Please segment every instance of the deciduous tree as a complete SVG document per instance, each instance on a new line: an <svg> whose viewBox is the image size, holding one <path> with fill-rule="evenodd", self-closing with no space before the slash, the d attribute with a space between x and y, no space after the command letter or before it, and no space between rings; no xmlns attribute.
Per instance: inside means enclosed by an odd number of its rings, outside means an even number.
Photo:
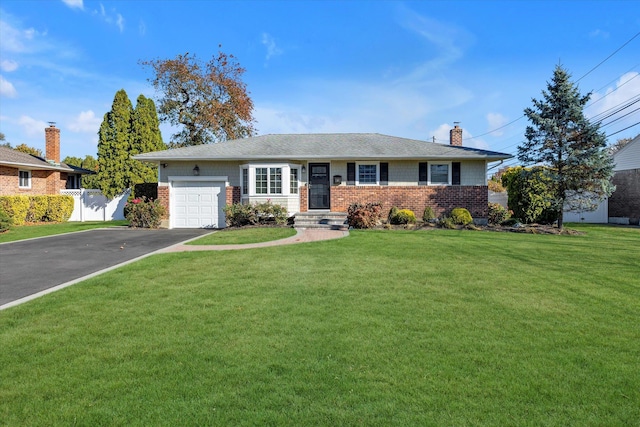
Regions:
<svg viewBox="0 0 640 427"><path fill-rule="evenodd" d="M63 159L63 163L74 166L79 167L95 172L97 172L98 168L98 161L94 157L90 155L86 155L84 159L78 157L68 156ZM97 189L98 185L97 183L98 179L95 174L87 174L82 176L82 187L90 189Z"/></svg>
<svg viewBox="0 0 640 427"><path fill-rule="evenodd" d="M31 147L23 143L19 145L14 148L17 152L18 151L40 157L44 157L43 156L42 150Z"/></svg>
<svg viewBox="0 0 640 427"><path fill-rule="evenodd" d="M149 80L161 95L158 101L160 119L182 129L171 137L171 146L178 147L211 143L252 136L254 132L253 103L241 78L245 71L238 63L235 56L220 52L207 63L203 63L194 55L189 54L179 55L174 59L142 61L142 66L151 67L155 75Z"/></svg>
<svg viewBox="0 0 640 427"><path fill-rule="evenodd" d="M560 66L557 66L541 100L532 99L533 107L524 109L525 115L533 125L527 127L525 134L526 140L518 148L518 158L525 164L543 164L547 166L552 196L550 202L558 222L558 227L562 228L563 207L569 210L594 210L602 199L609 196L615 188L610 182L613 172L613 162L606 149L606 136L599 128L599 123L591 123L584 115L584 108L590 97L590 93L582 97L577 86L571 81L568 72Z"/></svg>

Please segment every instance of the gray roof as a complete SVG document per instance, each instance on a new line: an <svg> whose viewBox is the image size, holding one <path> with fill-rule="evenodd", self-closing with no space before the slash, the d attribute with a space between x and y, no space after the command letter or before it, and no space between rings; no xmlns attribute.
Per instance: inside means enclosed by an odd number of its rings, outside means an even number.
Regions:
<svg viewBox="0 0 640 427"><path fill-rule="evenodd" d="M345 134L272 134L235 140L213 144L193 146L146 153L134 156L135 159L155 162L189 160L266 160L285 159L308 160L322 159L343 160L441 159L458 160L484 160L493 161L511 158L509 154L467 147L454 146L384 135L375 133L347 133Z"/></svg>
<svg viewBox="0 0 640 427"><path fill-rule="evenodd" d="M0 165L2 165L17 168L23 168L31 170L54 170L66 172L86 173L90 173L90 171L84 172L78 171L63 163L52 163L40 157L18 151L4 146L0 146Z"/></svg>

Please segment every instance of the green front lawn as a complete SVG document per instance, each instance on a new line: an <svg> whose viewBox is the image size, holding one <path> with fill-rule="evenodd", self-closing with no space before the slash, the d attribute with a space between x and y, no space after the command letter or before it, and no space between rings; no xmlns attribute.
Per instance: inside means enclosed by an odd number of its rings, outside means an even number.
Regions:
<svg viewBox="0 0 640 427"><path fill-rule="evenodd" d="M258 243L283 239L292 236L296 234L296 229L289 227L258 227L254 228L224 229L187 243L190 245L222 245L239 244Z"/></svg>
<svg viewBox="0 0 640 427"><path fill-rule="evenodd" d="M0 233L0 243L10 242L27 239L67 233L99 228L103 228L117 226L125 226L129 223L125 220L120 221L102 221L80 222L70 222L35 225L12 226L10 230Z"/></svg>
<svg viewBox="0 0 640 427"><path fill-rule="evenodd" d="M575 226L588 234L576 236L537 235L445 230L415 231L353 231L348 238L314 243L238 251L177 253L156 255L0 313L0 420L7 425L341 425L637 426L640 415L640 287L640 229Z"/></svg>

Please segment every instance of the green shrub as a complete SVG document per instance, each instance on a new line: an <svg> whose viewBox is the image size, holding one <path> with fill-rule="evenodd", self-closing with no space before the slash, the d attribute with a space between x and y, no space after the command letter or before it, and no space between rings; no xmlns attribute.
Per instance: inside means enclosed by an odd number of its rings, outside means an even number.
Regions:
<svg viewBox="0 0 640 427"><path fill-rule="evenodd" d="M502 223L507 220L510 216L509 211L504 207L498 203L488 203L488 224L494 224L498 225Z"/></svg>
<svg viewBox="0 0 640 427"><path fill-rule="evenodd" d="M541 167L525 168L518 166L507 169L502 176L502 184L507 188L508 194L508 207L513 211L513 215L525 223L550 223L557 219L558 214L551 204L554 197L552 190L552 180L549 169Z"/></svg>
<svg viewBox="0 0 640 427"><path fill-rule="evenodd" d="M7 231L11 228L12 222L12 220L6 212L0 207L0 233Z"/></svg>
<svg viewBox="0 0 640 427"><path fill-rule="evenodd" d="M443 228L450 229L456 229L457 227L452 218L448 217L444 217L438 222L438 226Z"/></svg>
<svg viewBox="0 0 640 427"><path fill-rule="evenodd" d="M72 215L74 207L74 201L73 196L67 195L50 195L46 198L48 199L47 208L44 218L45 221L54 222L66 222Z"/></svg>
<svg viewBox="0 0 640 427"><path fill-rule="evenodd" d="M425 222L432 222L436 217L435 213L432 207L428 206L424 208L422 219Z"/></svg>
<svg viewBox="0 0 640 427"><path fill-rule="evenodd" d="M408 209L402 209L395 212L394 216L390 218L390 223L398 225L405 224L416 224L416 218L414 212Z"/></svg>
<svg viewBox="0 0 640 427"><path fill-rule="evenodd" d="M347 214L347 220L350 227L361 229L373 228L379 224L382 216L381 212L383 206L379 203L369 203L365 204L355 203L349 206Z"/></svg>
<svg viewBox="0 0 640 427"><path fill-rule="evenodd" d="M132 200L125 205L125 217L129 222L129 227L142 228L157 228L161 225L162 218L165 214L165 209L159 200L149 200L145 197L131 199Z"/></svg>
<svg viewBox="0 0 640 427"><path fill-rule="evenodd" d="M0 196L0 208L12 219L13 225L24 225L30 205L29 196L15 195L17 196Z"/></svg>
<svg viewBox="0 0 640 427"><path fill-rule="evenodd" d="M226 219L227 226L240 227L248 225L253 225L257 223L257 218L255 210L252 205L248 204L235 203L235 204L225 206L223 209Z"/></svg>
<svg viewBox="0 0 640 427"><path fill-rule="evenodd" d="M265 224L273 221L274 222L279 225L286 224L288 216L288 211L284 206L277 204L272 204L270 200L267 201L262 203L256 203L254 207L259 224Z"/></svg>
<svg viewBox="0 0 640 427"><path fill-rule="evenodd" d="M470 213L467 209L463 208L454 208L451 212L450 217L454 224L461 225L466 225L472 223L473 219Z"/></svg>
<svg viewBox="0 0 640 427"><path fill-rule="evenodd" d="M44 195L37 195L35 196L29 196L30 202L29 210L28 210L26 218L25 217L26 222L38 222L45 221L45 217L47 213L49 202L48 196Z"/></svg>
<svg viewBox="0 0 640 427"><path fill-rule="evenodd" d="M387 218L387 222L388 224L392 224L392 219L396 216L398 211L399 211L399 208L393 205L389 212Z"/></svg>
<svg viewBox="0 0 640 427"><path fill-rule="evenodd" d="M266 224L273 222L279 225L286 224L288 217L288 212L286 208L278 204L272 204L269 200L263 203L247 204L237 203L223 207L225 213L227 225L234 227L240 227L249 225Z"/></svg>

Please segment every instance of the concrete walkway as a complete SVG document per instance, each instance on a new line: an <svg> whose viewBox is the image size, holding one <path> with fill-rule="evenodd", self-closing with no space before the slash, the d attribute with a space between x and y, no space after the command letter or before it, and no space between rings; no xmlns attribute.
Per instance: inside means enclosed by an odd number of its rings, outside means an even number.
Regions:
<svg viewBox="0 0 640 427"><path fill-rule="evenodd" d="M283 239L272 241L258 243L226 245L197 245L177 244L158 251L157 253L181 252L192 251L210 251L233 250L268 247L301 243L341 238L349 235L349 231L321 229L309 229L299 228L296 235Z"/></svg>

